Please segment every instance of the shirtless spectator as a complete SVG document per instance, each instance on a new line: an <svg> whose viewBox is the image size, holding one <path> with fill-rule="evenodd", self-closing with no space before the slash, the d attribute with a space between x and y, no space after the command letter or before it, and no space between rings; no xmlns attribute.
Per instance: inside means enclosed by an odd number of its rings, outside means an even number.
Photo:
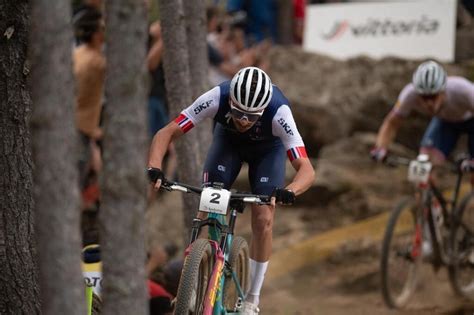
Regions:
<svg viewBox="0 0 474 315"><path fill-rule="evenodd" d="M79 164L81 189L83 193L83 209L94 207L98 197L98 190L97 185L92 185L91 180L96 183L96 174L101 170L101 155L98 143L102 137L102 130L99 125L101 115L106 61L102 49L104 41L104 27L102 15L98 10L91 7L87 7L77 12L73 18L74 32L78 46L74 48L73 55L74 74L76 86L75 119L80 139L80 153Z"/></svg>

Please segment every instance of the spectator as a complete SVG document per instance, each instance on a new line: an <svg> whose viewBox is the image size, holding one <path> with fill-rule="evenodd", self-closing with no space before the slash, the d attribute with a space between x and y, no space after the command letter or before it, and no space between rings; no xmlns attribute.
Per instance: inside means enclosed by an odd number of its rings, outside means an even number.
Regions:
<svg viewBox="0 0 474 315"><path fill-rule="evenodd" d="M95 234L97 213L99 201L99 193L97 176L100 171L102 162L100 148L98 143L102 137L102 130L99 125L102 108L104 79L106 62L102 50L104 39L104 26L101 12L91 7L87 7L77 12L73 18L74 33L78 46L73 49L73 69L76 86L76 95L75 110L76 126L79 132L79 161L80 187L82 194L82 229L84 234Z"/></svg>
<svg viewBox="0 0 474 315"><path fill-rule="evenodd" d="M173 310L171 302L175 295L169 292L166 287L166 277L163 271L171 256L175 250L175 246L167 246L165 247L160 244L152 247L148 255L148 258L146 266L146 271L148 275L147 286L148 286L149 298L150 315L154 315L171 314L172 310Z"/></svg>
<svg viewBox="0 0 474 315"><path fill-rule="evenodd" d="M239 12L246 12L247 20L245 31L249 45L260 42L266 39L269 39L273 42L278 42L277 10L278 6L277 0L229 0L227 3L227 11L232 14Z"/></svg>
<svg viewBox="0 0 474 315"><path fill-rule="evenodd" d="M304 23L306 7L306 0L293 0L294 15L293 36L295 45L296 44L301 45L303 41L304 27Z"/></svg>
<svg viewBox="0 0 474 315"><path fill-rule="evenodd" d="M216 85L231 78L240 68L248 66L262 66L259 61L258 55L263 51L261 48L265 47L265 42L258 46L250 48L246 47L244 34L242 27L242 20L234 16L223 21L219 21L219 10L215 7L210 7L207 9L208 29L207 42L210 65L209 76L211 84Z"/></svg>

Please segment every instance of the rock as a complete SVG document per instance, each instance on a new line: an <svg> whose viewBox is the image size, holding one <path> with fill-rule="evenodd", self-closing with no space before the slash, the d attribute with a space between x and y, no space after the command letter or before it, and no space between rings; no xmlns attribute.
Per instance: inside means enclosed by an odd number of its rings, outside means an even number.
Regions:
<svg viewBox="0 0 474 315"><path fill-rule="evenodd" d="M420 61L409 61L397 58L386 58L379 60L375 60L365 57L356 58L345 61L336 60L329 57L306 52L297 47L290 48L274 47L270 53L271 67L269 71L274 83L278 85L289 99L299 129L304 139L310 155L316 157L323 146L334 143L357 132L377 131L386 115L394 104L400 91L411 79L412 73ZM429 119L415 114L413 119L408 119L397 140L404 145L414 149L419 146L419 141ZM445 65L449 74L464 74L465 69L456 65Z"/></svg>

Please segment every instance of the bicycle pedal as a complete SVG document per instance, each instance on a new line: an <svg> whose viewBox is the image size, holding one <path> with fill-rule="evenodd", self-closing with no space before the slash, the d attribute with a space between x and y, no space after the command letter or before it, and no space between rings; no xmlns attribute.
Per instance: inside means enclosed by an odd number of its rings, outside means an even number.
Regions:
<svg viewBox="0 0 474 315"><path fill-rule="evenodd" d="M237 300L237 301L234 308L234 312L236 312L240 310L242 308L243 304L243 299L239 297Z"/></svg>

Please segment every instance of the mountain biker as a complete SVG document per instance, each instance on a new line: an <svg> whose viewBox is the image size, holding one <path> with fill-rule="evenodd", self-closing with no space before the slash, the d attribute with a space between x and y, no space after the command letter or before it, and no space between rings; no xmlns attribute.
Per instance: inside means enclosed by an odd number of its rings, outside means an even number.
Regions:
<svg viewBox="0 0 474 315"><path fill-rule="evenodd" d="M448 76L442 66L435 61L429 60L419 65L413 75L412 82L406 85L401 92L395 105L385 118L378 132L375 147L369 152L374 161L384 161L387 155L387 148L394 139L402 121L408 116L411 111L415 110L432 117L421 141L420 154L428 154L433 165L441 165L453 150L460 135L468 134L468 147L471 159L464 161L462 166L467 170L473 169L474 163L473 157L474 153L474 84L465 78L454 76ZM430 242L428 237L423 243L423 257L429 257L432 251ZM473 178L471 175L471 183L474 183Z"/></svg>
<svg viewBox="0 0 474 315"><path fill-rule="evenodd" d="M435 165L441 164L453 150L460 135L467 134L469 138L468 142L470 157L474 156L474 84L465 78L454 76L448 76L442 66L434 61L430 60L420 64L414 73L412 82L406 85L399 95L397 103L385 118L379 130L375 145L370 154L375 161L382 161L386 158L388 146L394 139L402 121L408 116L411 111L415 110L432 117L423 137L421 143L420 153L428 154Z"/></svg>
<svg viewBox="0 0 474 315"><path fill-rule="evenodd" d="M215 182L224 183L224 188L229 189L237 177L243 162L247 162L249 166L249 181L253 194L273 195L272 205L252 205L252 238L250 244L250 262L251 284L241 311L245 314L257 314L260 292L271 253L272 241L272 230L275 207L275 203L292 204L296 196L300 195L310 187L315 177L315 172L307 156L304 143L298 131L287 99L277 86L273 85L268 75L257 67L247 67L241 69L230 81L226 81L206 92L198 98L175 119L157 133L152 142L149 158L149 168L161 169L163 157L170 142L187 132L206 118L212 118L215 123L213 141L208 153L203 172L203 185L209 185ZM285 149L296 173L291 183L285 187ZM159 189L162 180L158 180L154 188Z"/></svg>

